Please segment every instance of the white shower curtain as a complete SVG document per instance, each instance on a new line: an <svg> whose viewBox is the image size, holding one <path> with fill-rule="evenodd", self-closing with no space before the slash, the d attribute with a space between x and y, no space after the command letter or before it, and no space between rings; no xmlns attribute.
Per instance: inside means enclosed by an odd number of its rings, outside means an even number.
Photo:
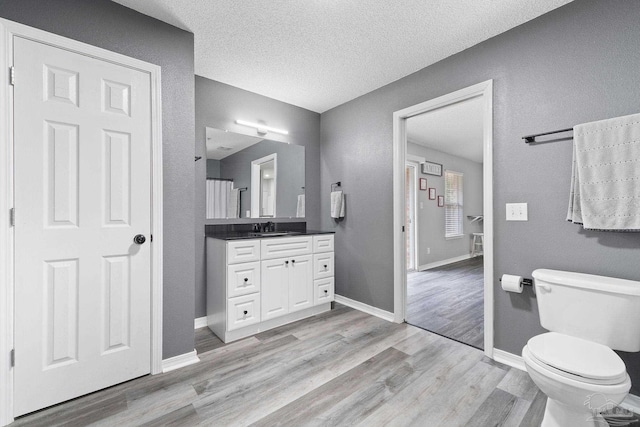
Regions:
<svg viewBox="0 0 640 427"><path fill-rule="evenodd" d="M227 205L230 191L233 187L233 182L227 180L207 179L206 184L206 219L220 219L227 218Z"/></svg>

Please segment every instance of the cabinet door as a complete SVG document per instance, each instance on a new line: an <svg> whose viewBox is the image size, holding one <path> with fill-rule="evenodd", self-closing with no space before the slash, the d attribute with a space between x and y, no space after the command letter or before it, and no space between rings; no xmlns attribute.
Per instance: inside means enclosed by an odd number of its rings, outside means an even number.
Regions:
<svg viewBox="0 0 640 427"><path fill-rule="evenodd" d="M291 312L304 309L313 306L314 301L312 255L303 255L301 256L291 257L289 265L289 311Z"/></svg>
<svg viewBox="0 0 640 427"><path fill-rule="evenodd" d="M288 288L290 265L291 264L289 259L282 258L273 260L261 261L261 303L262 315L261 320L263 321L284 315L288 313Z"/></svg>

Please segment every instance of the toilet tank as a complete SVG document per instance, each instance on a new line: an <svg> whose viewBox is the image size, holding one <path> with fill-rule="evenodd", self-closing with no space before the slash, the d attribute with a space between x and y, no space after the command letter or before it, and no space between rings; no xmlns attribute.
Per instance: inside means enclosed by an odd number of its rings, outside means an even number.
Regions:
<svg viewBox="0 0 640 427"><path fill-rule="evenodd" d="M541 325L550 331L562 333L599 343L616 350L631 352L640 352L640 282L608 277L546 269L538 269L533 272L534 282L538 305Z"/></svg>

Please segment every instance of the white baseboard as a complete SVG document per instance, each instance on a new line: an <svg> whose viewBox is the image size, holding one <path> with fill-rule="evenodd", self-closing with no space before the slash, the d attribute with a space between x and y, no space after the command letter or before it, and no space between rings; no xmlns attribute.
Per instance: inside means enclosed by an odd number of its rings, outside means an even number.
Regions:
<svg viewBox="0 0 640 427"><path fill-rule="evenodd" d="M525 363L522 356L513 354L499 349L493 348L493 359L496 361L520 370L526 371Z"/></svg>
<svg viewBox="0 0 640 427"><path fill-rule="evenodd" d="M166 359L162 360L162 372L164 373L172 371L192 364L198 363L200 360L197 355L197 351L195 349L191 352L187 353Z"/></svg>
<svg viewBox="0 0 640 427"><path fill-rule="evenodd" d="M394 321L394 314L390 312L368 305L358 301L353 300L349 298L335 294L335 302L339 303L344 305L386 320L392 322Z"/></svg>
<svg viewBox="0 0 640 427"><path fill-rule="evenodd" d="M194 329L197 329L208 326L207 325L207 316L202 316L204 317L201 317L194 319Z"/></svg>
<svg viewBox="0 0 640 427"><path fill-rule="evenodd" d="M418 271L422 271L427 270L446 265L465 260L472 258L471 253L464 255L435 262L427 264L421 265L418 267Z"/></svg>

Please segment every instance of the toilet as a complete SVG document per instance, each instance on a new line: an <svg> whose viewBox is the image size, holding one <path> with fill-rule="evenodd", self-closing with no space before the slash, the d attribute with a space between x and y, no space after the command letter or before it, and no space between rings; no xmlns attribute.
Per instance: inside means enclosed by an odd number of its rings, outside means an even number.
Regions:
<svg viewBox="0 0 640 427"><path fill-rule="evenodd" d="M527 371L533 381L548 398L541 427L607 426L599 414L618 405L627 395L631 385L624 362L613 350L640 352L640 282L594 275L545 269L537 269L533 274L541 325L550 332L532 337L523 349L522 354Z"/></svg>

